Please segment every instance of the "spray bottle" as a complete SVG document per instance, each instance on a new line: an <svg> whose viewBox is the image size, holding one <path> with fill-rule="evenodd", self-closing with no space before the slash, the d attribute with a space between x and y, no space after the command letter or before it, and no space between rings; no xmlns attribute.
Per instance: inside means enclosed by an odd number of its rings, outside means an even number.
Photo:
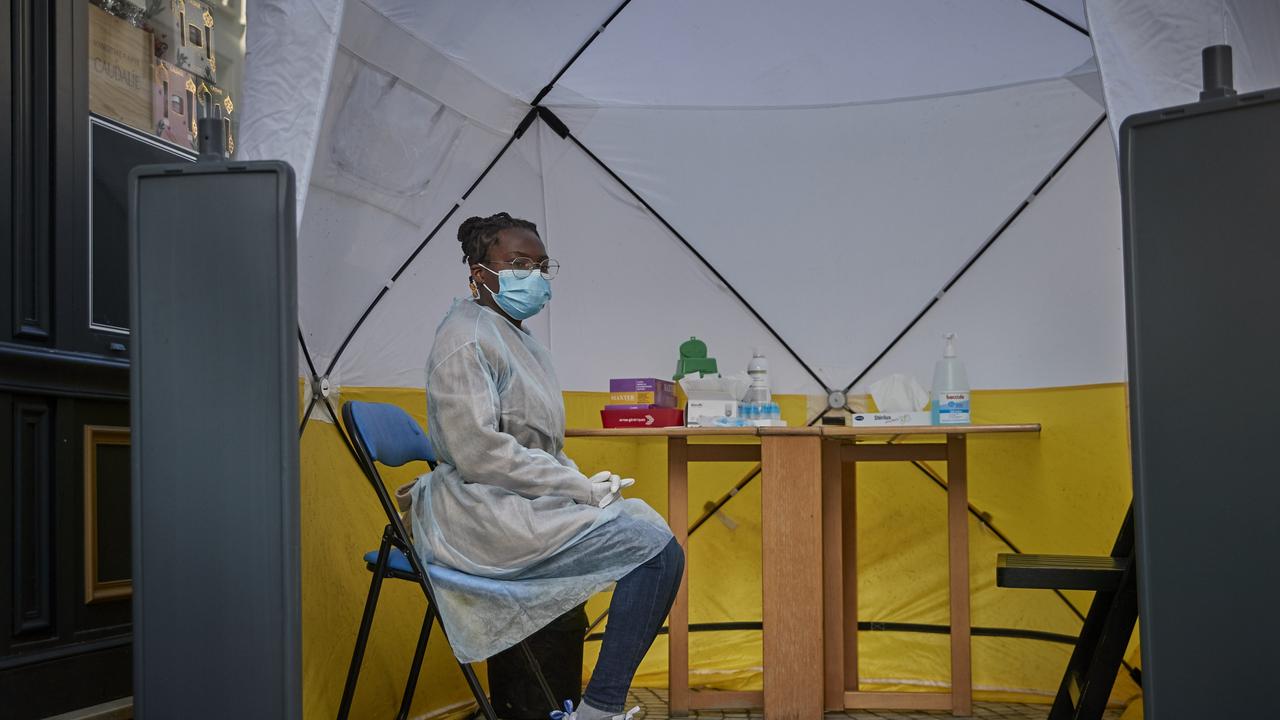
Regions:
<svg viewBox="0 0 1280 720"><path fill-rule="evenodd" d="M971 420L970 409L970 389L965 368L956 355L954 343L955 333L945 334L945 348L943 358L936 363L932 386L931 408L932 424L937 425L970 424Z"/></svg>

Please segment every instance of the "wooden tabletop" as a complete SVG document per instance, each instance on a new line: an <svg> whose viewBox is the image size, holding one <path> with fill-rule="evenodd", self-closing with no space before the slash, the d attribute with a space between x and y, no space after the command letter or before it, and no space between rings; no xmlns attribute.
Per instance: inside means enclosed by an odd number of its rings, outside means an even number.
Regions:
<svg viewBox="0 0 1280 720"><path fill-rule="evenodd" d="M825 437L850 439L866 436L990 434L995 433L1039 433L1041 429L1040 423L1028 424L995 424L928 426L806 426L780 427L720 427L610 428L568 428L565 433L566 437L688 437L721 436L754 437L764 435L821 435Z"/></svg>
<svg viewBox="0 0 1280 720"><path fill-rule="evenodd" d="M660 428L630 427L628 428L567 428L565 432L566 437L678 437L723 436L753 437L758 435L760 428L750 427L717 427L713 428L691 427L664 427Z"/></svg>
<svg viewBox="0 0 1280 720"><path fill-rule="evenodd" d="M1037 423L1025 424L932 425L916 426L822 426L824 437L843 438L852 438L866 436L931 435L958 435L1004 433L1040 433L1041 425Z"/></svg>

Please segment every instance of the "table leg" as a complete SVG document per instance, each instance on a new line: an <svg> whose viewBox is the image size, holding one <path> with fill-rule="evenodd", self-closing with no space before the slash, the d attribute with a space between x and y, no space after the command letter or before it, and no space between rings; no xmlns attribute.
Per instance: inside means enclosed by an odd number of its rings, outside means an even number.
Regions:
<svg viewBox="0 0 1280 720"><path fill-rule="evenodd" d="M811 435L766 435L761 438L762 481L763 609L763 631L765 716L771 720L812 720L823 715L823 673L819 672L823 658L823 573L821 505L822 497L822 438Z"/></svg>
<svg viewBox="0 0 1280 720"><path fill-rule="evenodd" d="M668 523L676 540L686 552L686 561L684 575L669 614L668 624L669 668L669 711L672 716L688 715L690 707L688 627L689 623L688 571L688 448L687 439L679 437L669 437L668 445Z"/></svg>
<svg viewBox="0 0 1280 720"><path fill-rule="evenodd" d="M857 549L856 462L850 462L842 465L841 482L841 537L843 561L842 571L843 619L842 634L843 638L844 676L843 681L846 692L857 692L859 688L858 654Z"/></svg>
<svg viewBox="0 0 1280 720"><path fill-rule="evenodd" d="M972 705L971 649L970 644L970 591L966 438L962 435L949 435L947 442L948 486L948 511L950 574L950 625L952 714L958 716L971 715Z"/></svg>
<svg viewBox="0 0 1280 720"><path fill-rule="evenodd" d="M823 603L824 617L824 704L827 711L844 711L845 675L843 568L843 520L844 498L842 481L841 444L837 441L824 439L822 450Z"/></svg>

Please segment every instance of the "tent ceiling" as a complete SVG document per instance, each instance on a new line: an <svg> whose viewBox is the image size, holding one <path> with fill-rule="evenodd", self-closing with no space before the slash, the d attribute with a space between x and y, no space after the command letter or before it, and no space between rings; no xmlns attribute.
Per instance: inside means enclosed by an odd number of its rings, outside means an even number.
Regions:
<svg viewBox="0 0 1280 720"><path fill-rule="evenodd" d="M912 0L907 2L848 2L844 0L786 3L771 0L687 2L632 2L563 77L546 101L551 105L731 106L766 107L861 103L962 92L1064 76L1093 55L1088 37L1021 0L975 3Z"/></svg>
<svg viewBox="0 0 1280 720"><path fill-rule="evenodd" d="M509 210L536 220L567 270L556 283L557 300L534 330L551 343L568 388L599 388L610 373L663 372L681 335L717 335L712 349L731 369L757 345L773 357L778 390L814 393L848 384L900 335L1101 116L1090 39L1070 24L1084 16L1080 2L832 2L632 2L608 23L618 6L563 0L544 3L326 0L342 17L322 105L323 123L301 168L311 193L301 221L300 304L306 344L322 373L333 365L335 384L418 386L432 328L452 297L464 293L453 232L465 216ZM573 138L561 138L540 122L519 141L511 138L534 98L593 35L594 39L540 102L566 123ZM616 331L617 312L627 313L646 348L637 354ZM969 347L969 358L1008 357L1007 346ZM585 331L602 339L594 355L575 354ZM1077 236L1062 226L1045 248L1069 246ZM1090 346L1078 352L1099 358L1113 355Z"/></svg>
<svg viewBox="0 0 1280 720"><path fill-rule="evenodd" d="M763 106L843 104L958 92L1063 76L1093 55L1088 37L1025 0L967 3L926 0L891 2L828 0L785 4L770 0L717 0L692 3L673 0L649 0L631 3L557 84L551 104L580 104ZM610 4L588 1L451 3L414 0L366 0L369 7L413 38L449 57L455 64L521 101L531 101L615 7ZM1083 25L1083 0L1051 0L1043 6Z"/></svg>
<svg viewBox="0 0 1280 720"><path fill-rule="evenodd" d="M366 0L369 7L422 43L436 49L489 84L526 103L531 101L567 62L581 45L614 11L614 3L597 0L487 0L483 2L425 2L421 0Z"/></svg>
<svg viewBox="0 0 1280 720"><path fill-rule="evenodd" d="M569 109L559 114L577 137L678 229L777 330L806 362L819 367L825 386L843 387L874 359L966 262L1102 112L1095 102L1070 82L1062 79L983 92L890 103L815 109L736 111L707 110ZM599 212L596 205L575 212Z"/></svg>

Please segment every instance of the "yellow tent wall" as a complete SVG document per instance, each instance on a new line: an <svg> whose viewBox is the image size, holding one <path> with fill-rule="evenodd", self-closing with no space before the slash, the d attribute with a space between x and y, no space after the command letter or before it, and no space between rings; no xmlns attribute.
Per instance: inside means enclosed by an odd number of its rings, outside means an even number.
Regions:
<svg viewBox="0 0 1280 720"><path fill-rule="evenodd" d="M970 503L1024 552L1107 554L1131 497L1123 384L1094 386L973 393L975 422L1040 422L1044 430L1037 436L970 438ZM386 520L332 423L310 421L302 439L304 716L332 717L336 711L369 580L360 556L375 547ZM948 620L945 493L926 474L906 463L874 463L858 466L859 619L945 626ZM733 529L717 518L707 523L690 541L691 623L760 621L760 498L758 482L753 482L723 508ZM392 580L384 585L352 712L354 718L387 717L397 708L425 605L418 587ZM1050 591L995 588L995 556L1010 549L971 516L972 624L976 627L1028 629L1074 636L1081 621ZM973 639L973 673L976 698L1048 702L1056 688L1072 647L1047 641L978 636ZM948 687L948 637L940 634L871 631L860 633L860 670L864 688L929 691ZM665 447L661 439L570 439L567 450L587 473L606 468L638 479L631 493L665 512ZM761 643L758 630L693 633L691 641L691 680L696 687L760 688ZM414 718L463 714L471 698L438 633L430 645L413 708ZM746 464L693 465L690 478L690 517L699 517L705 504L722 496L754 466ZM425 424L425 402L421 389L344 388L341 399L395 403ZM596 428L607 393L565 393L568 426ZM660 637L639 670L636 686L666 686L666 637ZM783 416L794 425L806 422L804 396L782 396ZM386 471L383 476L392 487L425 471L425 464ZM1140 692L1122 671L1112 701L1126 704ZM590 601L587 613L594 619L608 604L607 592ZM587 644L584 678L588 676L600 643ZM1078 609L1088 610L1089 593L1067 594ZM929 469L945 479L944 463Z"/></svg>

